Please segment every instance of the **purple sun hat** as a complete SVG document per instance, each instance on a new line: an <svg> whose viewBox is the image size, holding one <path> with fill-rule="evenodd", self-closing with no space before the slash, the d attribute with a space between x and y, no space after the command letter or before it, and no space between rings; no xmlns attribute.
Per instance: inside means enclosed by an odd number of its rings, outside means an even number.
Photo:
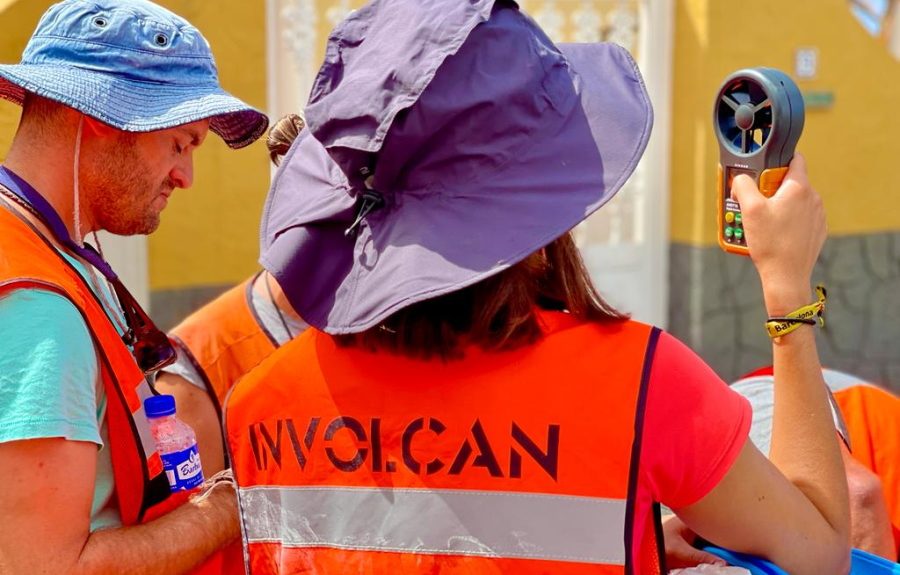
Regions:
<svg viewBox="0 0 900 575"><path fill-rule="evenodd" d="M609 201L633 171L648 142L653 114L639 71L627 51L612 44L553 44L538 26L511 2L500 0L373 0L338 26L332 34L306 110L307 126L284 160L267 199L261 227L261 263L278 280L293 307L310 324L329 333L354 333L369 329L406 306L469 286L505 269L553 241Z"/></svg>
<svg viewBox="0 0 900 575"><path fill-rule="evenodd" d="M20 64L0 66L0 97L22 105L26 91L59 102L121 130L139 132L160 130L204 119L210 119L210 129L233 148L245 147L264 134L268 125L267 116L220 88L216 65L206 39L186 20L147 0L65 0L52 6L45 12L25 49Z"/></svg>

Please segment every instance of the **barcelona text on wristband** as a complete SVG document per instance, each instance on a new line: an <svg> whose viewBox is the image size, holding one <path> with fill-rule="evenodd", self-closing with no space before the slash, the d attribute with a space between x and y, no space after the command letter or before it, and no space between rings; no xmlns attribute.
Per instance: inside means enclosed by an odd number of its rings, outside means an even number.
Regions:
<svg viewBox="0 0 900 575"><path fill-rule="evenodd" d="M783 316L768 318L765 325L768 334L772 339L776 339L786 335L805 325L814 325L818 324L824 328L824 315L826 300L826 291L823 285L816 285L817 301L793 311Z"/></svg>

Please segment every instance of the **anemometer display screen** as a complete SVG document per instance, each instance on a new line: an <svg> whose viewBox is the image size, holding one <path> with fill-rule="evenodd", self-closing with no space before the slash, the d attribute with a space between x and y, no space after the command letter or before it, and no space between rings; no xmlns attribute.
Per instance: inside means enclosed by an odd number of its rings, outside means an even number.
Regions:
<svg viewBox="0 0 900 575"><path fill-rule="evenodd" d="M756 172L751 170L734 168L728 168L727 170L726 191L728 199L732 199L732 187L733 181L736 176L741 174L745 174L755 179L756 175Z"/></svg>

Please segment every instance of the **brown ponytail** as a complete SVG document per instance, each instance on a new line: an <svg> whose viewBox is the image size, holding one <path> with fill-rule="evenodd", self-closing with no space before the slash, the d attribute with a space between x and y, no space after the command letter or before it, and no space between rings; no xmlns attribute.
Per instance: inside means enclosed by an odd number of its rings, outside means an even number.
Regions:
<svg viewBox="0 0 900 575"><path fill-rule="evenodd" d="M306 125L303 118L297 114L292 113L284 116L275 123L270 129L268 134L266 143L268 148L271 160L274 165L278 166L282 158L287 152L293 142Z"/></svg>

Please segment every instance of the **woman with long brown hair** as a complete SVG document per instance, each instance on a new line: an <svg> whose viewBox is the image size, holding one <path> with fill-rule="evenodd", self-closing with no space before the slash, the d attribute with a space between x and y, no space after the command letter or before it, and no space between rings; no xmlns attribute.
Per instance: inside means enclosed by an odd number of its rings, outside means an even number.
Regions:
<svg viewBox="0 0 900 575"><path fill-rule="evenodd" d="M225 426L239 492L249 573L658 573L664 571L657 503L668 504L696 533L717 544L769 558L793 574L843 573L849 568L847 489L810 326L804 326L773 343L778 400L771 464L747 441L750 407L684 345L658 329L629 320L597 296L568 231L610 199L633 170L648 140L653 115L640 75L624 49L604 44L556 45L511 1L376 0L353 14L333 31L306 110L308 128L299 135L273 182L263 219L261 263L278 281L295 310L314 328L279 349L236 385L226 405ZM771 200L763 197L747 177L735 181L751 253L762 281L768 313L778 317L810 302L810 273L825 237L824 212L798 155L783 185Z"/></svg>

